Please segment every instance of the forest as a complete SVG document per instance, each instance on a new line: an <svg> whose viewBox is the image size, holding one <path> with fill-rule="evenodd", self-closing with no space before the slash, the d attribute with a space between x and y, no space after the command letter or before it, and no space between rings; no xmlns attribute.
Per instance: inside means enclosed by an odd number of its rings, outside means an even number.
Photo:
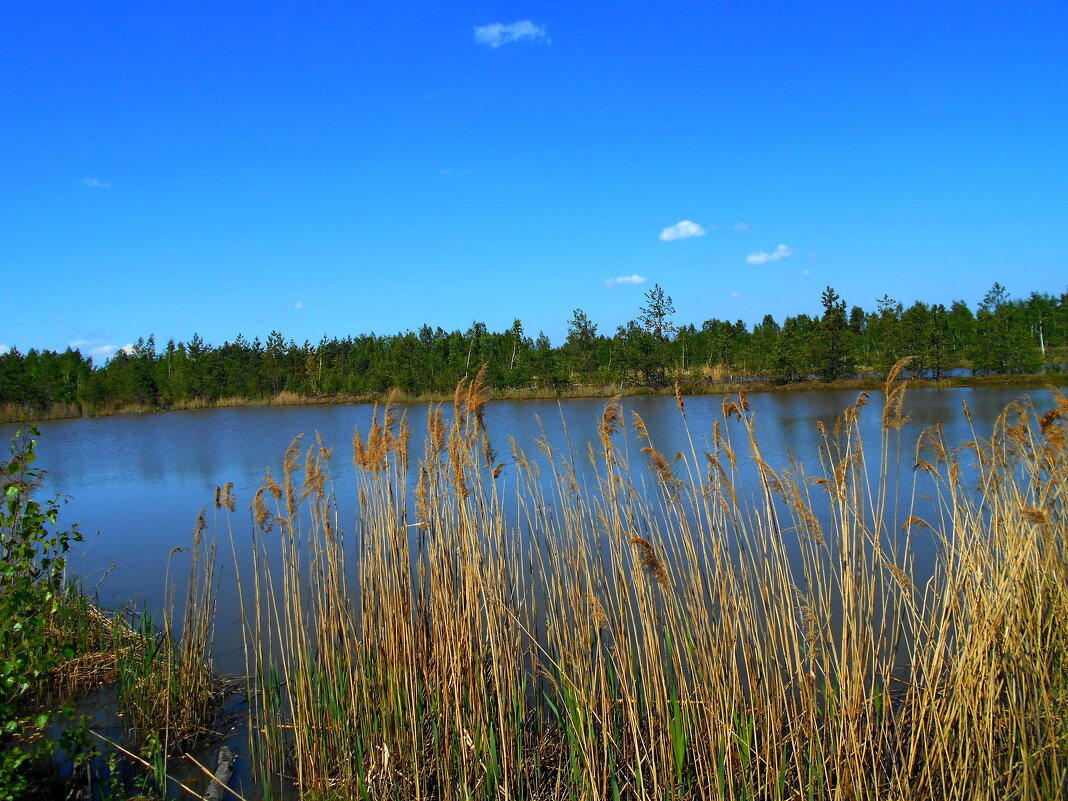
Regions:
<svg viewBox="0 0 1068 801"><path fill-rule="evenodd" d="M465 332L424 326L391 334L368 333L299 344L274 330L264 341L241 336L214 346L195 334L187 342L170 340L161 346L149 335L99 365L78 350L10 350L0 356L0 405L7 419L99 413L131 408L166 409L240 401L263 402L284 394L297 398L376 397L395 389L407 397L442 395L486 365L485 382L494 390L545 392L611 387L626 392L681 382L691 392L729 384L759 382L780 384L883 376L900 357L913 356L910 368L913 376L940 380L952 374L990 375L1064 372L1068 356L1068 291L1057 297L1033 291L1027 298L1011 298L1004 287L996 283L973 310L961 299L947 306L917 301L908 307L884 295L871 310L848 305L830 286L821 293L822 314L789 316L780 323L769 314L751 328L740 320L707 319L700 326L674 323L674 302L659 284L646 291L635 318L606 335L580 308L573 311L565 341L555 348L543 332L531 337L517 318L507 331L492 331L476 320Z"/></svg>

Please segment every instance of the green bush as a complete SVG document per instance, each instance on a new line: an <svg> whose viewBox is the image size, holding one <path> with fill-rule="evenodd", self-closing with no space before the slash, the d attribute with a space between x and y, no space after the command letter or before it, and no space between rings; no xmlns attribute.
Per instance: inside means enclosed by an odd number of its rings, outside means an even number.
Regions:
<svg viewBox="0 0 1068 801"><path fill-rule="evenodd" d="M37 428L31 424L28 433L16 432L10 445L10 456L0 475L3 504L0 513L0 800L9 801L25 795L32 789L28 769L38 759L52 753L56 743L40 734L64 710L50 709L43 702L52 672L64 661L74 657L74 647L67 637L56 637L54 623L64 604L63 580L66 554L70 547L83 539L76 529L61 530L57 521L62 499L56 496L42 502L34 499L34 490L38 488L44 471L35 466Z"/></svg>

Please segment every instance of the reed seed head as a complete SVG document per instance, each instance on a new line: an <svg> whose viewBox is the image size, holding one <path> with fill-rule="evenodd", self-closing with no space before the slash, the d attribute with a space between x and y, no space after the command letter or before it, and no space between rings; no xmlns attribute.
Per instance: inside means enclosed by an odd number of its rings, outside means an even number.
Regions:
<svg viewBox="0 0 1068 801"><path fill-rule="evenodd" d="M604 449L607 450L611 447L611 439L614 434L618 432L623 421L622 408L619 402L621 397L617 395L612 398L605 406L598 429L599 436Z"/></svg>
<svg viewBox="0 0 1068 801"><path fill-rule="evenodd" d="M641 536L632 536L629 541L634 545L637 552L639 564L648 575L661 585L666 585L669 577L663 562L659 559L654 548L650 542Z"/></svg>
<svg viewBox="0 0 1068 801"><path fill-rule="evenodd" d="M1031 506L1025 506L1022 510L1023 515L1032 522L1039 525L1046 525L1048 522L1048 518L1045 512L1039 508Z"/></svg>
<svg viewBox="0 0 1068 801"><path fill-rule="evenodd" d="M264 496L269 490L266 484L258 488L253 500L253 513L254 521L259 528L265 533L271 530L272 526L271 515L266 503Z"/></svg>

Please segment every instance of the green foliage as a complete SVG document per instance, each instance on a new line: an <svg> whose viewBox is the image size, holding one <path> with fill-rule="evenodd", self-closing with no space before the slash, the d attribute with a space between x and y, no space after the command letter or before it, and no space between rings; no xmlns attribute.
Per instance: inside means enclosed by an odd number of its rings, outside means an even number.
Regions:
<svg viewBox="0 0 1068 801"><path fill-rule="evenodd" d="M668 344L677 329L670 317L676 312L671 298L658 283L645 293L645 304L640 308L639 321L650 340L647 346L649 354L643 371L646 383L658 386L666 383L669 350Z"/></svg>
<svg viewBox="0 0 1068 801"><path fill-rule="evenodd" d="M29 713L31 703L39 700L53 669L76 654L69 638L55 636L55 619L61 615L65 595L62 587L66 551L82 537L76 530L60 530L57 524L60 502L57 496L41 503L32 496L44 472L35 466L37 428L30 426L28 434L15 433L2 477L3 505L0 515L0 789L0 798L4 801L25 796L32 788L27 770L35 760L52 752L56 744L44 738L30 739L33 730L42 731L59 713L69 717L70 710L44 709ZM63 736L68 749L82 741L77 727Z"/></svg>
<svg viewBox="0 0 1068 801"><path fill-rule="evenodd" d="M969 350L973 370L978 373L1024 373L1038 371L1042 364L1041 349L1045 348L1045 319L1053 317L1045 298L1036 294L1028 301L1010 301L1004 288L995 283L982 302L976 319L974 340Z"/></svg>
<svg viewBox="0 0 1068 801"><path fill-rule="evenodd" d="M854 360L852 354L852 349L854 334L850 329L846 315L846 304L829 285L824 291L821 297L824 313L815 330L811 346L815 371L820 378L826 381L831 381L852 375L854 370Z"/></svg>
<svg viewBox="0 0 1068 801"><path fill-rule="evenodd" d="M939 379L955 368L971 366L977 374L1058 370L1068 359L1068 292L1059 297L1033 292L1025 299L1012 299L1004 287L996 283L974 311L961 299L946 306L917 301L910 308L884 294L871 312L845 303L830 286L823 294L821 315L798 314L779 322L767 314L757 326L713 317L700 324L675 325L673 300L659 284L645 293L634 318L606 337L582 309L575 309L566 324L566 339L558 346L527 334L520 319L499 333L477 320L466 330L447 331L427 325L390 334L364 334L298 344L273 330L264 341L240 337L213 347L196 334L187 342L170 341L159 349L152 335L117 353L101 367L77 351L11 351L0 355L0 410L10 419L29 419L37 413L67 415L125 407L162 408L209 403L231 397L263 402L283 392L315 397L381 395L395 388L409 395L451 393L459 381L472 378L484 364L487 386L498 390L561 389L568 385L664 385L680 375L691 380L745 378L781 382L849 377L859 373L886 373L901 357L912 356L911 374Z"/></svg>
<svg viewBox="0 0 1068 801"><path fill-rule="evenodd" d="M568 323L567 337L563 348L567 362L572 372L577 374L581 379L587 381L591 380L594 371L596 350L598 344L597 325L590 320L583 310L575 309L572 314L572 318Z"/></svg>

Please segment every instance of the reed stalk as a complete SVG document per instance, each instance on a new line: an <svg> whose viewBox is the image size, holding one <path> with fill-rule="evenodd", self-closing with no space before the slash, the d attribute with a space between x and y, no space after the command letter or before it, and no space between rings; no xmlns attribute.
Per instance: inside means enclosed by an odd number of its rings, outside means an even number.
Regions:
<svg viewBox="0 0 1068 801"><path fill-rule="evenodd" d="M356 528L347 538L341 531L328 451L321 442L287 451L281 485L268 475L254 505L253 569L242 590L256 752L267 776L297 785L304 798L1000 799L1061 797L1068 789L1068 461L1064 435L1068 401L1054 390L1057 407L1041 417L1025 402L1006 408L989 438L949 444L938 427L925 431L915 449L900 441L906 397L898 366L886 383L881 441L863 443L858 422L877 403L864 392L823 435L817 470L811 476L800 462L772 466L765 460L746 396L728 399L703 449L689 434L689 453L662 454L639 416L626 423L618 398L606 404L587 480L580 480L576 453L555 451L543 437L534 456L515 444L503 462L484 427L481 379L457 387L451 415L431 406L421 455L415 462L406 419L388 402L354 438ZM934 569L916 568L919 544L939 549Z"/></svg>

